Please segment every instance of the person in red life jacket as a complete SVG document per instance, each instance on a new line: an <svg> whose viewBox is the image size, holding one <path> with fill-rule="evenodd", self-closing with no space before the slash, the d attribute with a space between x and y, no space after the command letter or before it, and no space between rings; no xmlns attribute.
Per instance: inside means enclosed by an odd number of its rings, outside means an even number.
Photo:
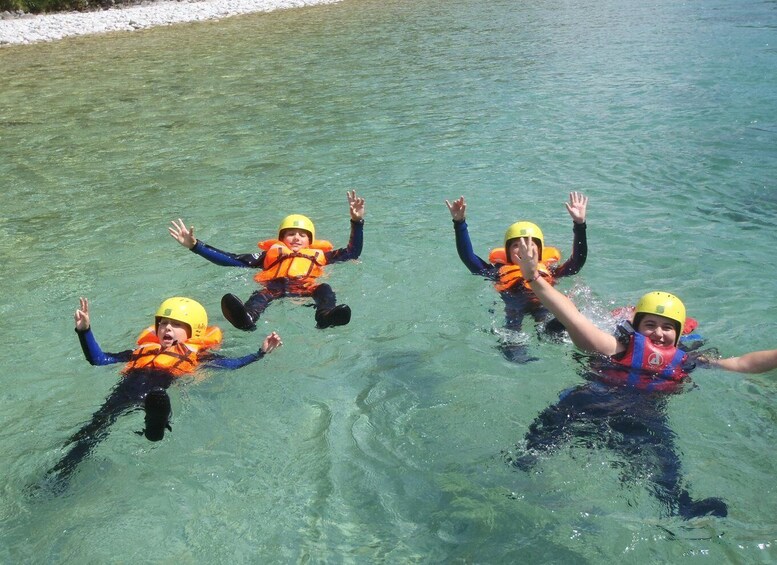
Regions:
<svg viewBox="0 0 777 565"><path fill-rule="evenodd" d="M520 220L507 228L504 238L504 246L491 250L488 262L474 253L465 217L466 203L463 196L451 202L445 201L453 220L458 256L471 273L483 276L492 281L504 304L505 314L505 328L520 333L524 316L528 313L539 323L544 323L543 329L549 335L559 334L564 328L550 317L548 312L536 298L525 280L517 262L516 245L518 238L528 236L536 247L541 260L537 270L553 285L560 278L577 274L585 264L587 255L586 218L588 198L580 192L571 192L565 206L573 222L573 243L571 256L561 264L559 250L545 245L543 233L536 224ZM528 355L525 345L504 342L500 345L500 349L507 360L520 363L537 359Z"/></svg>
<svg viewBox="0 0 777 565"><path fill-rule="evenodd" d="M171 406L166 390L175 380L186 375L193 375L200 366L218 369L238 369L258 360L282 345L282 340L276 332L270 333L264 340L259 351L237 358L227 358L215 353L222 341L222 331L217 327L208 325L207 313L200 303L186 297L173 297L164 301L157 310L153 326L142 331L134 348L115 353L103 352L92 333L88 299L81 297L79 307L74 313L75 327L84 356L91 365L103 365L123 363L122 378L105 402L86 424L68 440L69 451L47 474L62 486L78 465L109 432L109 428L122 414L142 408L145 410L145 429L140 433L152 442L163 439L165 430L170 430Z"/></svg>
<svg viewBox="0 0 777 565"><path fill-rule="evenodd" d="M260 269L253 279L263 287L251 294L245 305L235 294L227 294L222 297L221 305L223 315L236 328L248 331L255 330L257 321L271 301L284 297L312 297L316 306L315 321L319 329L349 324L351 316L350 307L344 304L337 305L335 293L329 284L317 282L327 264L357 259L362 252L365 200L350 190L347 194L350 212L351 232L347 248L335 249L329 241L317 240L314 223L305 216L296 214L285 217L280 224L277 238L259 242L261 253L245 254L236 254L223 251L210 246L195 238L193 226L187 227L183 220L173 221L169 231L170 235L184 247L218 265Z"/></svg>
<svg viewBox="0 0 777 565"><path fill-rule="evenodd" d="M513 465L528 471L537 463L540 454L555 451L565 442L578 440L581 445L608 448L623 456L627 471L622 480L636 476L649 477L651 492L664 506L669 514L688 519L704 515L727 516L727 504L719 498L692 499L682 480L680 460L674 448L674 434L667 422L666 403L672 394L682 392L697 361L738 372L763 372L777 367L777 351L761 351L730 359L708 360L702 351L689 353L682 350L680 340L687 319L684 304L675 296L665 292L651 292L643 296L635 307L631 324L625 323L612 335L600 329L577 309L570 299L551 286L536 268L539 261L536 249L526 237L518 245L519 263L535 295L565 326L574 344L582 351L601 356L593 359L584 373L589 382L562 393L560 401L540 414L530 427L525 439L524 454L508 458Z"/></svg>

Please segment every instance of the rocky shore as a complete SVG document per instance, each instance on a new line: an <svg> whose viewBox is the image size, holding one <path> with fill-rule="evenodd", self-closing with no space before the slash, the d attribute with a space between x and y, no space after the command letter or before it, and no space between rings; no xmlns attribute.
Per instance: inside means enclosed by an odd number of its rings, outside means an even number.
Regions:
<svg viewBox="0 0 777 565"><path fill-rule="evenodd" d="M163 0L93 12L74 12L40 15L14 14L7 12L0 14L0 45L28 44L58 40L68 36L85 35L117 31L130 31L185 22L220 19L240 14L287 9L322 4L332 4L341 0L235 0L171 1Z"/></svg>

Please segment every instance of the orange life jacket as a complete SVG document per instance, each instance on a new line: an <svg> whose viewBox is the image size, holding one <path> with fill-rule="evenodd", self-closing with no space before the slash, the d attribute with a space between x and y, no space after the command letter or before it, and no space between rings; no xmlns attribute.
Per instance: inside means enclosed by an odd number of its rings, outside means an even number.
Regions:
<svg viewBox="0 0 777 565"><path fill-rule="evenodd" d="M501 265L498 272L499 277L494 286L499 293L510 289L519 282L523 284L525 288L529 289L531 287L525 281L519 266L511 263L508 261L504 247L493 249L489 255L489 263L496 265ZM543 247L542 255L542 259L538 264L537 268L539 275L546 279L551 285L555 285L556 280L549 268L560 260L560 253L558 249L551 247Z"/></svg>
<svg viewBox="0 0 777 565"><path fill-rule="evenodd" d="M259 242L258 246L266 252L263 262L263 269L253 277L258 284L281 278L296 279L302 282L311 282L323 273L323 268L326 264L325 252L330 251L334 248L330 242L323 240L315 240L310 246L294 252L278 239Z"/></svg>
<svg viewBox="0 0 777 565"><path fill-rule="evenodd" d="M177 377L194 372L199 360L199 354L209 349L215 349L220 346L222 339L222 332L218 327L212 326L207 328L203 336L199 338L191 338L186 341L167 348L162 347L153 327L146 328L137 339L138 346L132 353L131 358L122 371L125 375L134 370L141 369L152 369L170 372L173 376Z"/></svg>

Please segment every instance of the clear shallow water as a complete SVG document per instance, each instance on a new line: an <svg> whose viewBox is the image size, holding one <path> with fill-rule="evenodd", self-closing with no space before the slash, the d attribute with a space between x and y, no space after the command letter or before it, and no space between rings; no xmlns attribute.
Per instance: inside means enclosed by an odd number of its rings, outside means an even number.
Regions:
<svg viewBox="0 0 777 565"><path fill-rule="evenodd" d="M615 456L603 450L563 449L529 475L509 469L500 455L520 441L532 419L565 389L580 382L570 346L539 342L529 326L524 337L540 361L513 366L496 351L502 317L490 284L468 274L457 258L445 199L465 194L473 242L481 255L500 243L505 226L523 217L541 224L547 240L569 254L572 228L563 204L570 189L589 194L589 262L576 280L563 282L593 314L659 287L680 294L711 344L728 355L773 346L773 320L777 137L774 108L777 13L774 2L533 2L347 2L337 5L0 50L0 177L2 185L0 304L5 330L23 346L5 348L0 460L5 473L0 511L2 561L351 562L608 562L625 555L636 562L669 562L693 557L714 562L774 562L775 375L746 377L709 370L695 372L696 389L672 399L668 410L691 493L726 498L731 516L683 522L662 516L642 477L621 484ZM256 365L173 388L174 431L156 445L138 436L142 413L121 418L61 497L31 498L24 493L60 457L62 444L102 402L117 379L117 366L94 368L84 362L71 326L78 295L91 297L95 335L107 351L127 348L164 298L179 293L199 299L226 333L226 354L246 354L273 328L282 333L286 346ZM271 305L257 334L238 333L222 319L217 303L225 291L247 296L254 285L249 272L215 267L183 250L165 232L171 218L184 217L204 240L225 249L249 252L290 211L312 215L321 236L344 245L348 228L345 192L353 187L368 199L365 251L360 262L332 266L328 280L355 314L349 327L316 332L311 310L290 301Z"/></svg>

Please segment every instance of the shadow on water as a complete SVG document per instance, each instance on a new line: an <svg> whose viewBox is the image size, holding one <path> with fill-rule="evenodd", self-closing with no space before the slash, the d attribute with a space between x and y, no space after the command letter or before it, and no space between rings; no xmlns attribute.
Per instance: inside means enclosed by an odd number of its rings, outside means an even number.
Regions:
<svg viewBox="0 0 777 565"><path fill-rule="evenodd" d="M480 446L468 445L468 437L459 437L447 424L456 414L464 426L472 425L468 406L476 400L467 391L478 388L476 375L461 375L458 368L434 362L444 352L407 349L381 352L373 355L374 372L356 399L357 411L352 421L351 434L361 454L353 463L363 468L364 481L351 482L351 488L364 487L361 513L378 525L385 522L374 520L375 515L384 515L394 528L413 523L430 533L440 544L435 545L413 536L399 538L400 555L414 556L424 561L470 559L487 562L503 559L555 561L569 563L587 563L585 556L554 541L554 526L546 532L536 530L537 517L532 509L516 504L505 496L505 486L497 480L503 472L490 470L493 454L483 454ZM494 536L507 535L507 529L517 538L513 548L491 543ZM441 442L441 436L450 436Z"/></svg>

